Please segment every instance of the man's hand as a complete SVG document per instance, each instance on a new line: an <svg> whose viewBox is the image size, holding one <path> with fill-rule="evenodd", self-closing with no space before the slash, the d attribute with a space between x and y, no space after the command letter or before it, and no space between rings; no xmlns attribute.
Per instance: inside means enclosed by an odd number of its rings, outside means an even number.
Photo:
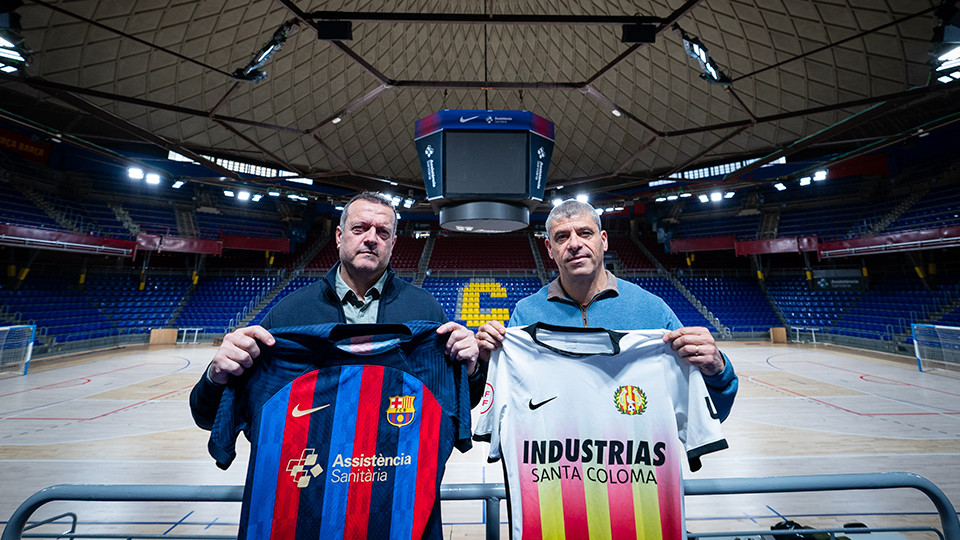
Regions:
<svg viewBox="0 0 960 540"><path fill-rule="evenodd" d="M501 347L505 335L506 329L500 321L492 320L486 323L479 328L476 335L479 347L479 359L482 361L488 361L493 351Z"/></svg>
<svg viewBox="0 0 960 540"><path fill-rule="evenodd" d="M226 384L229 375L239 376L248 368L252 366L253 362L261 353L257 340L268 346L272 346L275 342L273 336L263 327L255 325L238 329L226 335L223 339L222 343L207 370L208 377L217 384Z"/></svg>
<svg viewBox="0 0 960 540"><path fill-rule="evenodd" d="M673 350L677 351L678 355L700 369L704 375L711 376L720 373L724 368L724 360L717 347L714 339L706 327L683 327L664 334L663 338L664 342L669 343Z"/></svg>
<svg viewBox="0 0 960 540"><path fill-rule="evenodd" d="M472 375L476 369L476 365L479 351L477 340L473 332L455 322L451 321L444 324L437 329L437 334L450 334L447 341L446 348L446 355L454 361L466 363L466 366L468 375Z"/></svg>

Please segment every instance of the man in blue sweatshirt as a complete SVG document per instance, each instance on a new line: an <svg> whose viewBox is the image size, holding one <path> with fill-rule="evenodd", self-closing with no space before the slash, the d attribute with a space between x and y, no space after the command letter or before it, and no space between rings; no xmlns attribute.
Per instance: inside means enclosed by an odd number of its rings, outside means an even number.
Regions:
<svg viewBox="0 0 960 540"><path fill-rule="evenodd" d="M507 326L522 326L538 322L562 326L595 327L617 330L665 329L664 339L680 356L699 368L721 420L728 416L738 388L738 379L728 358L720 352L710 331L703 327L684 327L670 307L661 299L630 282L617 278L603 267L603 255L607 248L607 233L601 229L599 218L592 205L569 199L553 209L546 222L548 236L545 242L550 256L557 264L560 274L558 278L532 295L518 302ZM490 321L477 330L480 363L484 370L491 353L500 347L506 328L498 321Z"/></svg>

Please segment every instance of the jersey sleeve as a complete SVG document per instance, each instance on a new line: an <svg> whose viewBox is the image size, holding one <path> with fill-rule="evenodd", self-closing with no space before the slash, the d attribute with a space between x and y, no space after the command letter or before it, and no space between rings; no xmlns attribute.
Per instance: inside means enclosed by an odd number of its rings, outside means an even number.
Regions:
<svg viewBox="0 0 960 540"><path fill-rule="evenodd" d="M670 354L671 360L666 373L668 389L674 397L674 409L677 421L678 435L686 450L691 470L696 472L700 467L700 456L729 447L721 430L719 416L708 392L699 369L677 356L672 350Z"/></svg>
<svg viewBox="0 0 960 540"><path fill-rule="evenodd" d="M506 385L506 377L497 375L505 372L496 368L501 360L503 349L498 349L492 354L488 364L486 384L479 405L480 414L474 433L474 440L491 443L488 459L491 463L501 458L500 447L501 440L500 435L501 420L506 410L508 389Z"/></svg>

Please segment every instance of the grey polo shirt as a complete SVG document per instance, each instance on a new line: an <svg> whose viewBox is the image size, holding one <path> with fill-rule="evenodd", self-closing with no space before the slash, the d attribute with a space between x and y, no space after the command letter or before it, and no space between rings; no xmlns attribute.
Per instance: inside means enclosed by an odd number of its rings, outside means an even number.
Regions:
<svg viewBox="0 0 960 540"><path fill-rule="evenodd" d="M343 307L346 322L352 324L372 324L377 322L377 317L379 301L387 276L386 270L374 285L364 293L365 301L360 299L352 289L343 281L339 269L336 273L335 286L337 295Z"/></svg>

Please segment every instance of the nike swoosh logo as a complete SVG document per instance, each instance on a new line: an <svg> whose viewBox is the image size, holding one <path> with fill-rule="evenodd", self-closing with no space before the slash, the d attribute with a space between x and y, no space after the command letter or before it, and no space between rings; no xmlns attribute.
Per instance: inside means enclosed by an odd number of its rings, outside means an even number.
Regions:
<svg viewBox="0 0 960 540"><path fill-rule="evenodd" d="M535 404L532 399L530 399L528 405L530 409L531 410L535 410L547 403L557 398L557 396L555 396Z"/></svg>
<svg viewBox="0 0 960 540"><path fill-rule="evenodd" d="M465 118L461 116L459 120L461 124L462 123L465 123L470 121L479 117L480 116L475 116L467 118Z"/></svg>
<svg viewBox="0 0 960 540"><path fill-rule="evenodd" d="M328 404L313 408L304 410L299 410L299 404L296 404L294 408L291 412L291 416L297 418L308 415L312 413L320 410L325 408L330 405Z"/></svg>

